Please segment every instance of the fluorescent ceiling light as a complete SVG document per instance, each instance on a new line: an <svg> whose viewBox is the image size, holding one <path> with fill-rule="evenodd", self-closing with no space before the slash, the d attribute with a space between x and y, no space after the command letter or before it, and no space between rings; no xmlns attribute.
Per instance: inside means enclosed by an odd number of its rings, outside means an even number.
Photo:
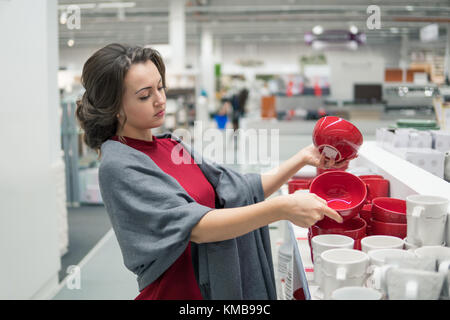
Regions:
<svg viewBox="0 0 450 320"><path fill-rule="evenodd" d="M102 9L105 8L129 8L137 6L135 2L103 2L105 3L99 3L97 7Z"/></svg>
<svg viewBox="0 0 450 320"><path fill-rule="evenodd" d="M81 3L79 4L61 5L58 6L58 9L63 10L67 10L69 7L74 6L72 7L77 7L81 9L93 9L97 7L97 4L95 3Z"/></svg>
<svg viewBox="0 0 450 320"><path fill-rule="evenodd" d="M395 34L399 32L399 29L394 27L391 27L390 30L391 33L395 33Z"/></svg>
<svg viewBox="0 0 450 320"><path fill-rule="evenodd" d="M413 11L414 9L414 7L409 5L404 8L408 11Z"/></svg>
<svg viewBox="0 0 450 320"><path fill-rule="evenodd" d="M74 45L74 40L73 39L69 39L67 43L68 46L71 47Z"/></svg>
<svg viewBox="0 0 450 320"><path fill-rule="evenodd" d="M317 35L319 35L323 33L323 27L319 25L318 25L316 26L312 29L312 32Z"/></svg>

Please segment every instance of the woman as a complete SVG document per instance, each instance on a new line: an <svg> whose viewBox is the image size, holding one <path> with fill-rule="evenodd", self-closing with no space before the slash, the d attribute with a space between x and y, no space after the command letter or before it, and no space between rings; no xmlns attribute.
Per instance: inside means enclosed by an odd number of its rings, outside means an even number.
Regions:
<svg viewBox="0 0 450 320"><path fill-rule="evenodd" d="M266 174L241 174L203 158L182 141L169 133L154 136L151 130L163 124L166 98L165 66L158 52L149 48L123 46L119 44L111 44L95 52L85 63L82 74L82 83L86 91L77 103L77 118L84 131L84 140L88 146L98 152L100 157L99 180L102 197L120 246L126 267L136 274L140 292L136 299L276 299L271 252L267 225L278 220L289 220L298 226L309 227L326 215L339 222L343 219L321 199L313 194L296 194L279 196L263 201L279 188L305 164L329 168L335 164L326 162L312 145L303 149L279 167Z"/></svg>

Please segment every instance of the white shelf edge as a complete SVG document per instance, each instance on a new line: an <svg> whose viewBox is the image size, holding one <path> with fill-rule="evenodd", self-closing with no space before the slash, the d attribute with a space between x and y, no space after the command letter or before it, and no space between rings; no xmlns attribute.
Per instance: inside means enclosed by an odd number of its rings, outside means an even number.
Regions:
<svg viewBox="0 0 450 320"><path fill-rule="evenodd" d="M350 166L356 165L368 167L372 170L384 176L391 182L391 197L401 198L405 199L408 195L415 194L426 194L445 197L450 199L450 183L409 162L386 150L378 146L375 141L369 141L363 143L358 152L358 158L351 162Z"/></svg>

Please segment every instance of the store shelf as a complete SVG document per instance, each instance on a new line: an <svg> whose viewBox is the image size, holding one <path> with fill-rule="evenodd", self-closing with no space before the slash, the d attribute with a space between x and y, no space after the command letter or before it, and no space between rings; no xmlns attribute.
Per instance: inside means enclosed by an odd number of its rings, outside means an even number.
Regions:
<svg viewBox="0 0 450 320"><path fill-rule="evenodd" d="M450 183L428 172L393 154L377 146L375 141L368 141L363 144L359 150L358 157L350 162L349 170L357 168L365 168L375 173L380 174L390 181L390 189L391 197L403 199L412 194L429 194L446 197L450 200ZM308 229L299 227L291 224L297 241L297 245L308 282L309 292L312 300L319 300L322 298L316 294L318 287L314 282L313 271L314 269L310 254L310 247L307 239ZM296 176L311 176L311 167L305 167L297 173ZM279 189L281 194L289 194L286 185Z"/></svg>
<svg viewBox="0 0 450 320"><path fill-rule="evenodd" d="M414 194L432 194L438 196L442 196L450 199L450 183L434 175L403 159L376 145L376 141L370 141L364 143L359 150L359 154L358 158L350 162L349 169L356 167L366 167L371 170L380 174L390 181L391 197L400 198L405 198L409 195Z"/></svg>

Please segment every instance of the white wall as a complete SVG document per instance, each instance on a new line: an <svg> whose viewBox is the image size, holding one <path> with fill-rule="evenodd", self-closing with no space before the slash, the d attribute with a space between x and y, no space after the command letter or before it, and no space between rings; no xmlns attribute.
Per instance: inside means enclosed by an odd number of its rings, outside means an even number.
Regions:
<svg viewBox="0 0 450 320"><path fill-rule="evenodd" d="M3 44L0 56L2 63L2 75L0 79L0 134L2 138L0 164L0 299L25 299L45 297L47 290L51 290L57 283L60 266L57 226L58 221L57 194L54 169L61 163L59 122L58 116L57 65L58 59L57 36L57 0L15 0L13 1L0 1L0 38Z"/></svg>
<svg viewBox="0 0 450 320"><path fill-rule="evenodd" d="M361 50L353 52L348 51L336 52L331 52L327 53L327 60L330 67L330 78L331 98L338 100L353 101L354 83L381 84L385 81L384 80L385 60L383 56L368 50Z"/></svg>

